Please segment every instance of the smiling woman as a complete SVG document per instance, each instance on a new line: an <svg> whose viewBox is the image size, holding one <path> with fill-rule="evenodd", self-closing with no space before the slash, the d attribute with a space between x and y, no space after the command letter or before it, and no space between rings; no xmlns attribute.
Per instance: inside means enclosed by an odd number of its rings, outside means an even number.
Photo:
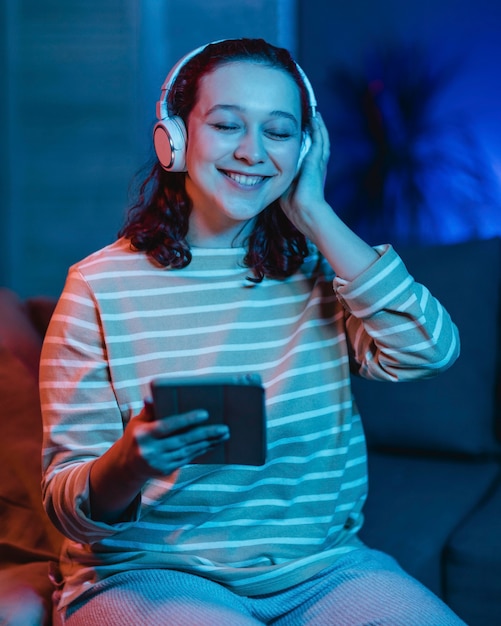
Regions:
<svg viewBox="0 0 501 626"><path fill-rule="evenodd" d="M323 187L330 150L328 134L308 83L288 52L256 38L214 42L189 55L163 87L155 133L158 158L117 241L72 266L45 338L40 365L40 387L45 433L43 459L44 506L66 539L60 566L59 615L67 626L149 624L224 626L388 623L397 626L457 626L462 623L441 601L406 574L392 558L366 547L358 537L367 490L366 449L361 419L352 398L351 373L379 380L409 380L434 375L452 365L460 348L456 329L447 312L424 286L415 282L390 244L372 248L345 226L325 200ZM232 437L227 425L214 423L215 389L200 398L200 406L184 412L174 403L166 416L154 407L150 395L153 381L167 378L179 384L189 376L201 387L221 377L263 381L267 452L263 464L205 462L206 455ZM264 411L253 414L244 394L231 417L254 441Z"/></svg>
<svg viewBox="0 0 501 626"><path fill-rule="evenodd" d="M316 110L316 100L312 87L304 73L285 50L251 40L240 46L240 40L227 40L199 48L187 54L170 71L162 87L160 100L157 104L157 122L153 135L158 161L142 187L138 204L131 210L129 222L120 234L128 236L138 249L149 251L160 264L173 267L184 267L191 259L190 247L187 242L188 222L193 203L187 192L193 169L185 176L165 176L165 172L186 172L187 157L196 154L192 147L199 136L192 130L187 141L187 126L198 121L200 130L207 126L206 142L222 142L221 135L233 136L233 148L237 135L239 155L248 149L248 140L256 141L255 132L243 115L248 109L248 104L259 102L258 114L271 116L266 127L260 129L259 135L265 133L266 145L282 141L287 144L287 153L292 157L296 149L294 145L300 137L300 152L295 161L296 174L311 144L311 122ZM224 227L201 233L205 240L205 245L220 246L245 230L249 237L248 262L256 279L261 280L265 275L279 278L288 276L298 268L307 252L304 236L285 217L278 204L277 197L262 212L251 210L257 217L252 221L248 218L232 224L228 233ZM260 177L249 179L245 182L260 183L263 170L273 164L247 165L242 169L241 159L235 154L231 167L227 172L243 184L242 174ZM158 216L158 206L172 194L172 202L168 201L169 211ZM262 73L262 91L257 92L252 72ZM232 90L238 86L244 91L236 100ZM194 224L189 225L192 246L195 242ZM270 97L272 90L281 98L271 104ZM269 107L266 111L261 100L268 94ZM206 99L204 114L198 101L202 96ZM169 231L167 237L159 237L166 227ZM210 144L205 150L213 161ZM230 67L243 62L242 70ZM203 193L193 185L192 193ZM147 228L144 217L147 213L149 218ZM281 86L277 89L274 83L277 79ZM215 131L209 136L208 132L211 127ZM205 153L199 147L200 157ZM233 84L234 76L239 83ZM294 111L298 100L299 108ZM281 87L286 89L280 94Z"/></svg>

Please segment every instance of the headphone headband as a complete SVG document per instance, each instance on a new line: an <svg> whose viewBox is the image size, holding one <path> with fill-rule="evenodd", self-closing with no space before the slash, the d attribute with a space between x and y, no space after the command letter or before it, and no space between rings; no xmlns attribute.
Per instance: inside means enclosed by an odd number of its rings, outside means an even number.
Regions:
<svg viewBox="0 0 501 626"><path fill-rule="evenodd" d="M162 85L160 98L156 105L156 116L159 121L165 119L169 116L167 101L169 93L182 68L193 58L205 50L210 45L220 43L227 40L216 40L195 49L185 55L173 66ZM300 75L304 85L308 93L309 105L312 110L312 114L315 115L317 104L316 98L311 84L305 73L296 61L294 61L297 70Z"/></svg>
<svg viewBox="0 0 501 626"><path fill-rule="evenodd" d="M158 121L168 117L168 112L167 101L168 95L180 71L188 61L202 52L210 44L206 44L193 50L182 57L172 68L165 80L161 88L161 94L160 99L157 103L156 108L156 114ZM215 41L214 43L219 43L219 41Z"/></svg>

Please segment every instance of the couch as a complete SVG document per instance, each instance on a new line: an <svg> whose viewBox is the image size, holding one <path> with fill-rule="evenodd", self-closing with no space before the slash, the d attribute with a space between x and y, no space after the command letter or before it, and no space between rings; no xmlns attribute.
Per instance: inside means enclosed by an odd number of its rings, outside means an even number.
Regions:
<svg viewBox="0 0 501 626"><path fill-rule="evenodd" d="M454 366L436 379L402 384L372 382L354 379L354 392L363 416L369 448L369 496L365 508L366 521L361 535L367 544L393 554L408 571L445 600L470 626L492 626L501 624L501 499L500 386L501 238L448 245L399 250L413 276L429 286L450 311L461 332L462 354ZM50 523L40 504L40 462L41 422L37 388L38 362L43 335L55 303L52 298L36 297L23 300L11 290L0 288L0 459L0 623L12 626L51 625L51 585L48 574L51 563L56 561L62 538Z"/></svg>
<svg viewBox="0 0 501 626"><path fill-rule="evenodd" d="M353 381L355 395L363 418L369 449L369 496L365 507L366 521L361 535L366 543L394 555L405 569L441 597L471 626L499 626L501 621L501 254L501 238L450 245L399 250L411 274L430 288L446 307L459 328L462 354L450 369L434 379L409 383L379 383L357 379Z"/></svg>
<svg viewBox="0 0 501 626"><path fill-rule="evenodd" d="M50 522L42 507L40 486L42 429L38 389L38 365L43 335L55 303L51 298L38 297L23 301L12 291L2 288L0 292L0 544L0 624L12 626L45 626L50 624L52 587L48 576L48 565L57 559L62 538Z"/></svg>

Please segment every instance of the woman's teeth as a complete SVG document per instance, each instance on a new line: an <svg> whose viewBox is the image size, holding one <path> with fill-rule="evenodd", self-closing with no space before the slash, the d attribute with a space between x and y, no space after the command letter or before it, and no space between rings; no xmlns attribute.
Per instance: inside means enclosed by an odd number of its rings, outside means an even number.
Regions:
<svg viewBox="0 0 501 626"><path fill-rule="evenodd" d="M258 184L263 181L265 177L253 175L254 176L233 173L231 172L225 172L225 175L236 182L241 185L248 186L254 186Z"/></svg>

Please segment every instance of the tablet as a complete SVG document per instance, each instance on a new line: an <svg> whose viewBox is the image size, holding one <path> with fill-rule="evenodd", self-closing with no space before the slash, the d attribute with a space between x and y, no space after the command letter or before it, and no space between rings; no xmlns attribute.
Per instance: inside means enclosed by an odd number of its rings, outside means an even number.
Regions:
<svg viewBox="0 0 501 626"><path fill-rule="evenodd" d="M191 463L217 464L264 465L266 458L266 430L265 391L258 373L221 377L165 378L155 379L151 384L152 395L155 415L157 419L198 409L206 409L210 415L207 424L225 424L229 427L230 438L214 449L194 459Z"/></svg>

